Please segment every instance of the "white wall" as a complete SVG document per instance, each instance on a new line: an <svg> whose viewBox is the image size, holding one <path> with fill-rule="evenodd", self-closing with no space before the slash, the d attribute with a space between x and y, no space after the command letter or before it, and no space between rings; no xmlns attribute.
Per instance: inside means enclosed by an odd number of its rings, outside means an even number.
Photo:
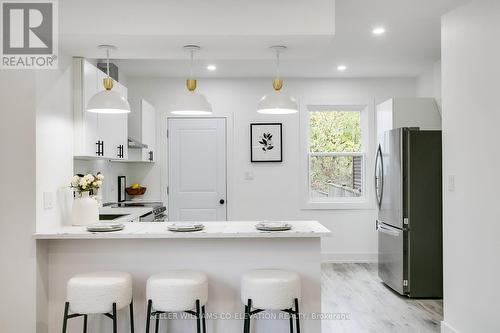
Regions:
<svg viewBox="0 0 500 333"><path fill-rule="evenodd" d="M500 318L498 314L500 293L496 285L500 278L500 242L498 237L500 233L499 214L499 196L500 180L498 176L500 162L498 146L500 139L500 37L500 2L496 0L475 1L444 16L442 32L444 162L444 178L455 177L455 192L448 191L449 183L445 183L444 210L444 315L443 332L479 333L500 332Z"/></svg>
<svg viewBox="0 0 500 333"><path fill-rule="evenodd" d="M72 97L72 81L71 58L60 54L59 59L59 70L39 71L36 76L36 189L37 227L45 227L56 226L69 220L72 197L72 193L69 186L73 171L73 120ZM52 197L53 209L44 208L44 191Z"/></svg>
<svg viewBox="0 0 500 333"><path fill-rule="evenodd" d="M441 61L438 61L433 64L429 65L417 78L416 87L417 97L433 97L437 99L437 100L441 100L442 93L441 66L442 66Z"/></svg>
<svg viewBox="0 0 500 333"><path fill-rule="evenodd" d="M2 268L0 276L0 294L2 298L0 305L0 332L45 332L47 327L46 307L47 279L45 266L46 254L45 246L37 244L32 237L37 225L54 225L62 222L59 188L66 184L72 172L72 157L71 80L68 70L69 59L63 55L59 55L60 70L2 70L0 74L0 142L2 154L0 166L0 182L4 191L4 199L0 201L1 220L0 249L0 264ZM42 191L53 193L54 208L50 210L43 209Z"/></svg>
<svg viewBox="0 0 500 333"><path fill-rule="evenodd" d="M306 176L300 173L300 164L299 115L281 116L264 116L256 113L256 102L266 93L271 91L271 79L205 79L198 82L199 91L205 94L212 104L215 115L229 116L229 125L228 138L229 143L228 200L228 219L236 220L261 219L309 219L318 220L333 230L333 237L325 239L321 249L326 259L372 261L376 259L377 247L377 236L374 225L376 216L376 209L344 211L316 211L300 209L300 181ZM303 102L323 100L327 102L349 99L375 99L378 103L392 97L414 97L416 88L414 79L288 79L285 83L285 89ZM161 176L161 170L166 170L166 115L176 95L185 88L184 79L147 79L130 77L128 81L129 97L136 98L142 97L155 105L158 111L158 141L160 163L156 163L148 174L145 182L149 187L148 191L151 196L160 196L166 201L166 190L167 178L165 171ZM249 152L249 123L264 121L276 121L283 122L284 160L282 164L263 165L250 163ZM245 180L244 175L248 170L254 173L254 181ZM154 183L158 178L162 178L162 186Z"/></svg>
<svg viewBox="0 0 500 333"><path fill-rule="evenodd" d="M0 235L0 263L1 267L0 278L0 332L35 332L36 308L35 260L36 250L32 235L35 230L35 183L36 163L35 140L36 127L35 112L35 74L31 71L12 71L2 70L0 74L0 143L1 147L0 168L0 183L3 190L3 198L0 202L0 226L2 231Z"/></svg>

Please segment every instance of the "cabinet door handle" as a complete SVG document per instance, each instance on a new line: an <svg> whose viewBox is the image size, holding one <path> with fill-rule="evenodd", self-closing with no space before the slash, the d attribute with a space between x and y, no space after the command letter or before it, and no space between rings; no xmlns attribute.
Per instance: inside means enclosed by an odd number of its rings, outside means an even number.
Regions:
<svg viewBox="0 0 500 333"><path fill-rule="evenodd" d="M152 161L153 161L153 151L150 151L149 154L149 160Z"/></svg>
<svg viewBox="0 0 500 333"><path fill-rule="evenodd" d="M96 146L97 144L97 148L96 155L99 156L103 156L104 150L104 142L99 140L98 142L97 140Z"/></svg>

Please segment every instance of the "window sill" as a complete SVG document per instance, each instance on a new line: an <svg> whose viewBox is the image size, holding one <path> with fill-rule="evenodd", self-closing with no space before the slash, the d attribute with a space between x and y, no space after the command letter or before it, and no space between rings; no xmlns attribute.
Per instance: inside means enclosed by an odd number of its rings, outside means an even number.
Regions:
<svg viewBox="0 0 500 333"><path fill-rule="evenodd" d="M302 205L302 210L369 210L376 209L376 206L372 203L368 201L344 202L320 202L308 201Z"/></svg>

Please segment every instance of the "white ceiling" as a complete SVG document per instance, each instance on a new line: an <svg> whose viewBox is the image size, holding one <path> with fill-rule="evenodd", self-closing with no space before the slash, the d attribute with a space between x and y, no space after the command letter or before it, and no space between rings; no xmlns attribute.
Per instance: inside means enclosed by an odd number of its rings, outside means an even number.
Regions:
<svg viewBox="0 0 500 333"><path fill-rule="evenodd" d="M267 47L278 44L287 45L289 49L282 57L282 75L290 77L415 77L440 58L440 17L467 0L336 0L335 10L323 0L314 0L309 4L319 6L314 11L304 14L304 20L299 20L294 24L288 22L279 28L270 30L268 35L263 34L262 26L257 23L254 35L248 25L239 32L237 26L220 35L220 24L212 33L202 34L194 28L184 35L149 34L145 28L136 34L120 34L112 30L97 34L98 29L88 34L72 29L70 33L61 33L61 43L65 52L75 56L96 57L101 53L94 46L101 43L112 43L120 47L113 57L121 59L115 61L126 76L167 77L184 77L188 71L188 55L182 51L182 45L196 43L204 48L196 56L196 74L200 77L268 77L274 73L274 55ZM335 36L328 25L312 24L323 8L329 14L335 12ZM303 0L268 0L283 7L293 7L292 15L296 15ZM383 36L376 37L371 34L372 27L383 25L388 32ZM345 64L349 69L343 73L336 72L337 64ZM214 64L218 67L214 73L205 70L206 64ZM224 6L226 0L213 1L212 6ZM139 17L136 22L127 24L132 27L142 25ZM196 26L196 21L190 21L190 25ZM243 6L244 2L235 1ZM310 24L315 28L308 28Z"/></svg>

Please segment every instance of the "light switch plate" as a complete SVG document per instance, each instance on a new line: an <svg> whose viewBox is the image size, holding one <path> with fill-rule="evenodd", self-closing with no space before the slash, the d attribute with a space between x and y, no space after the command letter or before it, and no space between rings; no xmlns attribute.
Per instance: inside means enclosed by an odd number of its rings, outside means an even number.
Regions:
<svg viewBox="0 0 500 333"><path fill-rule="evenodd" d="M455 192L455 177L454 175L450 175L448 178L448 191L451 192Z"/></svg>
<svg viewBox="0 0 500 333"><path fill-rule="evenodd" d="M53 207L53 193L51 192L43 192L43 203L44 209L52 209Z"/></svg>

